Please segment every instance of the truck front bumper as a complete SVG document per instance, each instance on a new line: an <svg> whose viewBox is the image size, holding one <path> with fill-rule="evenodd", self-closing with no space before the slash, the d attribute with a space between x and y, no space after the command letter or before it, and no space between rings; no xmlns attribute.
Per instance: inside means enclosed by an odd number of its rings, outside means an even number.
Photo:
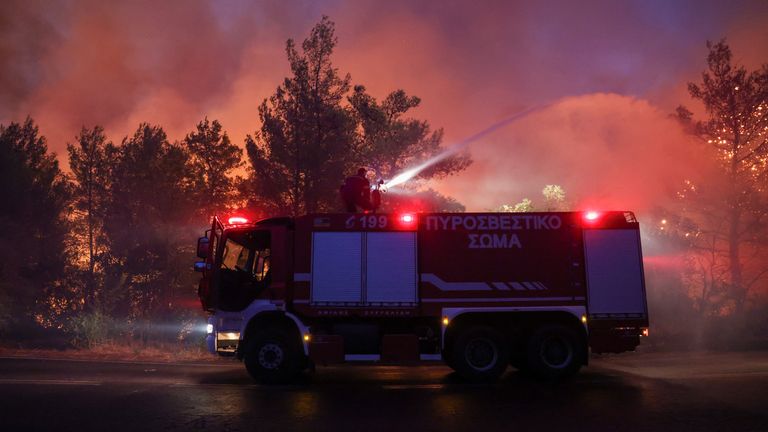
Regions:
<svg viewBox="0 0 768 432"><path fill-rule="evenodd" d="M215 315L208 318L206 342L206 346L208 351L213 354L226 355L234 355L240 340L240 331L239 326L240 320L233 320L230 318L219 317Z"/></svg>

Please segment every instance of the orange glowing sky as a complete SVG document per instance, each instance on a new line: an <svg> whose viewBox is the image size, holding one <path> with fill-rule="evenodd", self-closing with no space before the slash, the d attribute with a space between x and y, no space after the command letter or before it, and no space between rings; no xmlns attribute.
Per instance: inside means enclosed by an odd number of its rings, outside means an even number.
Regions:
<svg viewBox="0 0 768 432"><path fill-rule="evenodd" d="M645 209L663 198L680 179L705 173L702 153L668 116L680 102L695 108L686 95L686 82L697 80L705 66L706 40L728 39L738 61L753 70L768 61L768 2L762 1L557 1L535 2L493 1L205 1L59 2L11 0L0 11L0 124L32 115L60 158L82 125L104 124L111 140L118 142L144 120L164 126L171 140L181 139L204 116L220 120L235 143L259 128L257 105L272 93L288 71L284 50L286 38L303 39L324 13L336 22L339 41L334 63L379 98L398 87L422 98L423 104L414 114L444 129L447 146L507 116L536 105L548 107L470 146L475 163L467 172L431 185L455 197L470 210L485 210L528 197L536 200L544 184L562 184L574 205Z"/></svg>

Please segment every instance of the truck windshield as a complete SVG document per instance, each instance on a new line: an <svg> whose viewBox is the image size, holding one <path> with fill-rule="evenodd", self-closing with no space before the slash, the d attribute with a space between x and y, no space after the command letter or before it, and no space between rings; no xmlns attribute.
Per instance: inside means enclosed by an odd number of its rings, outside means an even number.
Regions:
<svg viewBox="0 0 768 432"><path fill-rule="evenodd" d="M268 287L270 280L270 231L235 231L228 233L224 242L218 272L219 307L224 310L242 310L250 304L262 290Z"/></svg>

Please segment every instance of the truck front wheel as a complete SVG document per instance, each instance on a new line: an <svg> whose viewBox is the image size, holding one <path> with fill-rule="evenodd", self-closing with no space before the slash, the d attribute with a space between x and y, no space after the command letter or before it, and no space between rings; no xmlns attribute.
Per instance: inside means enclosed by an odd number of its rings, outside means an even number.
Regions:
<svg viewBox="0 0 768 432"><path fill-rule="evenodd" d="M296 377L301 371L303 355L299 341L294 341L292 337L284 332L276 331L271 331L255 335L252 341L247 345L243 358L246 369L251 377L260 382L268 384L286 383Z"/></svg>
<svg viewBox="0 0 768 432"><path fill-rule="evenodd" d="M485 381L497 379L505 370L508 364L508 349L502 334L490 327L483 326L470 328L459 334L453 346L453 353L451 361L451 366L464 377L471 380Z"/></svg>
<svg viewBox="0 0 768 432"><path fill-rule="evenodd" d="M571 328L561 325L548 325L540 328L535 331L529 340L527 350L527 364L532 372L543 378L563 378L575 374L580 369L585 353L586 345L581 337Z"/></svg>

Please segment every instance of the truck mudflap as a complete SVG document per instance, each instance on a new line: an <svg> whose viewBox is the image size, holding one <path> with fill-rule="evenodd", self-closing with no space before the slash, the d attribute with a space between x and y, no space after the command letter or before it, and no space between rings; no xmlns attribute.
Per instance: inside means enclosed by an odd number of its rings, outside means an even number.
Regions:
<svg viewBox="0 0 768 432"><path fill-rule="evenodd" d="M641 337L648 335L648 321L644 318L627 320L613 319L590 319L589 326L589 345L593 353L619 353L629 351L634 351L640 343Z"/></svg>

